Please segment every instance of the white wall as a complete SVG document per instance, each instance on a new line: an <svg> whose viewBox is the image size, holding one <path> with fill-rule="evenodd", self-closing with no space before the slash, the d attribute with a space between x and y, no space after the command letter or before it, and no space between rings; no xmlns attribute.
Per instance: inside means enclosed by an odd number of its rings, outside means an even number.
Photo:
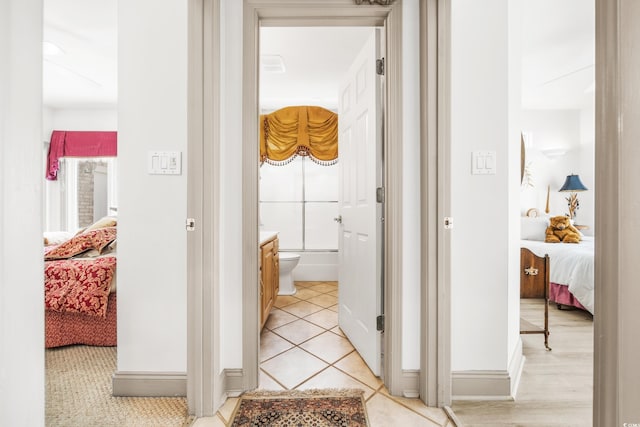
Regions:
<svg viewBox="0 0 640 427"><path fill-rule="evenodd" d="M580 130L579 167L576 169L579 173L582 181L589 190L579 194L580 206L579 212L576 221L589 227L587 230L582 230L585 235L594 235L596 229L595 214L596 186L595 185L595 99L592 103L580 110Z"/></svg>
<svg viewBox="0 0 640 427"><path fill-rule="evenodd" d="M507 210L508 214L507 265L507 287L508 291L507 304L507 353L510 375L520 375L522 348L522 341L520 337L520 243L520 222L517 216L520 202L519 198L521 178L520 160L521 156L522 104L522 31L524 15L522 1L516 1L510 0L508 4L507 14L508 26L507 40L508 70L508 115L507 162L509 166L507 172ZM510 378L512 395L517 392L518 378Z"/></svg>
<svg viewBox="0 0 640 427"><path fill-rule="evenodd" d="M451 243L452 356L451 367L453 371L503 371L507 369L518 341L517 332L520 311L509 306L519 279L509 263L517 258L517 249L511 242L515 237L510 235L512 217L517 218L519 164L511 151L519 151L519 133L515 135L509 121L513 114L509 99L510 80L509 45L509 0L495 0L479 2L474 0L457 0L452 3L451 68L451 207L454 220ZM496 175L471 175L471 154L472 150L490 150L496 153ZM511 170L518 164L517 174Z"/></svg>
<svg viewBox="0 0 640 427"><path fill-rule="evenodd" d="M186 233L185 229L187 182L186 160L187 122L187 2L176 1L159 3L151 0L118 1L119 44L118 48L119 102L118 106L119 176L118 341L118 371L185 372L187 355L186 340L187 331L186 294ZM173 176L151 175L147 174L147 152L153 150L175 150L183 153L182 174Z"/></svg>
<svg viewBox="0 0 640 427"><path fill-rule="evenodd" d="M110 108L45 108L45 115L48 119L44 121L44 126L43 130L46 142L50 139L51 133L54 130L89 131L117 131L118 116L117 105Z"/></svg>
<svg viewBox="0 0 640 427"><path fill-rule="evenodd" d="M566 194L558 192L569 173L578 174L589 191L579 193L580 207L577 211L576 222L590 227L583 233L592 235L594 228L594 196L595 192L594 179L594 109L592 105L580 110L524 110L523 115L523 130L527 133L526 163L530 169L532 185L522 185L520 209L522 215L530 208L536 208L543 214L546 206L547 186L549 186L549 215L563 215L568 213ZM548 150L561 150L564 154L554 155Z"/></svg>
<svg viewBox="0 0 640 427"><path fill-rule="evenodd" d="M0 57L4 63L0 67L0 333L0 426L44 426L44 335L42 233L42 110L42 3L37 0L5 0L0 3Z"/></svg>

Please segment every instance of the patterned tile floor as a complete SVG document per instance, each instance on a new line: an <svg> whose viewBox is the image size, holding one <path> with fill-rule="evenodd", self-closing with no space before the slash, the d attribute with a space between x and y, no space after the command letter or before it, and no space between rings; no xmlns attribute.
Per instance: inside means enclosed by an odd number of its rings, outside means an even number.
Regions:
<svg viewBox="0 0 640 427"><path fill-rule="evenodd" d="M271 390L281 390L321 388L359 388L364 390L368 415L371 426L412 426L449 427L453 426L443 409L426 407L420 400L390 396L380 379L374 376L337 325L337 282L296 282L297 293L292 296L279 296L261 334L260 365L260 389ZM214 417L197 419L193 427L227 426L238 399L229 398Z"/></svg>

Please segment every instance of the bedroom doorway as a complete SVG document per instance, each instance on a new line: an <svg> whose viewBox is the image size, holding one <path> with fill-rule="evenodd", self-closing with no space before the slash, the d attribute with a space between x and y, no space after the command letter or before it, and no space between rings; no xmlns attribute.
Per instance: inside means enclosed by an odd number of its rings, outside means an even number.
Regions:
<svg viewBox="0 0 640 427"><path fill-rule="evenodd" d="M519 222L520 226L519 247L529 249L539 256L549 255L551 260L548 316L550 353L540 352L538 336L522 335L523 351L527 360L520 386L525 396L532 387L529 371L542 371L572 388L566 391L548 390L533 383L539 389L541 404L547 399L570 406L583 407L582 419L574 418L571 422L587 424L591 417L594 346L594 313L596 290L594 240L596 206L595 201L595 42L595 4L591 1L568 7L564 5L554 8L554 18L547 21L548 8L540 3L523 2L522 23L517 30L522 38L522 90L520 120L521 130L522 178L520 190ZM550 217L569 215L568 203L571 193L562 191L563 185L574 174L580 178L588 190L579 192L580 207L573 219L583 235L579 244L552 244L543 242ZM521 318L538 326L544 324L543 307L544 295L521 289ZM564 344L572 342L571 357L556 359L553 355L568 355ZM566 31L567 19L573 23L570 31Z"/></svg>
<svg viewBox="0 0 640 427"><path fill-rule="evenodd" d="M287 257L302 257L294 272L298 280L292 288L287 280L280 284L280 293L260 335L260 387L270 386L281 388L274 380L287 387L316 385L331 373L339 379L343 374L332 366L342 358L366 365L377 376L381 376L381 332L376 330L376 318L383 313L381 276L383 224L382 217L383 200L376 201L376 188L382 187L382 105L383 75L376 75L376 59L384 57L382 30L371 27L260 27L260 112L265 116L265 128L270 124L277 131L278 119L297 108L299 114L306 114L310 123L309 134L315 144L307 155L307 145L299 156L280 160L276 147L271 155L269 140L261 148L261 163L259 167L259 225L261 234L271 230L279 231L280 268ZM371 217L370 230L352 230L349 203L351 193L368 197L359 199L362 220ZM312 133L319 123L330 123L334 137L322 140L334 155L318 160L313 156L320 153L320 142ZM281 371L294 365L287 360L297 357L308 357L307 352L316 357L303 365L316 365L309 372L291 379L292 372ZM353 100L354 113L350 108L349 97L359 75L358 105ZM358 248L350 249L352 235L360 235ZM369 123L369 135L357 127L358 123ZM370 87L369 104L363 104L365 87ZM359 183L365 188L351 191L351 186ZM342 83L351 68L352 78ZM370 250L361 247L362 243L372 246ZM328 366L327 372L314 376ZM297 107L293 105L310 105L314 107ZM338 276L346 279L338 283ZM346 256L359 253L359 257Z"/></svg>
<svg viewBox="0 0 640 427"><path fill-rule="evenodd" d="M117 93L117 51L118 29L116 1L73 3L56 0L44 0L42 4L42 140L42 226L47 254L57 245L83 247L74 251L69 250L49 259L45 257L43 289L45 366L46 386L44 393L46 425L74 423L68 414L81 412L83 407L101 408L103 417L105 409L87 396L91 396L102 402L108 401L111 378L116 368L117 350L116 301L116 236L118 200L117 118L118 114ZM77 299L68 298L66 303L56 304L56 293L73 283L92 288L84 278L93 274L104 279L94 281L93 310L78 302L87 297L78 285L69 294L78 295ZM110 244L89 251L79 241L100 235L108 237ZM85 418L86 424L101 423L94 418Z"/></svg>

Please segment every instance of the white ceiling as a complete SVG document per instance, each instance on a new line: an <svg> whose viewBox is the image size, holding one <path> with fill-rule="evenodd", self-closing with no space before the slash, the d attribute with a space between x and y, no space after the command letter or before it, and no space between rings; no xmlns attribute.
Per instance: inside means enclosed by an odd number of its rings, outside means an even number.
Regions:
<svg viewBox="0 0 640 427"><path fill-rule="evenodd" d="M523 0L522 41L522 96L524 108L557 109L578 109L593 101L595 12L594 0ZM44 0L44 40L53 42L63 50L64 54L44 56L43 96L45 105L58 108L71 108L115 105L117 101L117 0ZM337 83L370 31L363 28L333 28L263 28L261 32L261 54L274 54L283 57L286 73L261 73L261 103L263 108L277 108L281 106L309 103L335 108L337 101Z"/></svg>
<svg viewBox="0 0 640 427"><path fill-rule="evenodd" d="M372 32L373 28L357 27L344 28L332 27L310 27L304 28L294 27L282 28L264 27L260 33L260 55L277 55L282 58L286 71L282 73L273 73L260 70L260 104L263 109L275 109L290 105L317 105L332 109L337 109L338 91L339 83L353 60Z"/></svg>
<svg viewBox="0 0 640 427"><path fill-rule="evenodd" d="M44 16L43 39L56 45L64 51L60 55L44 55L43 68L43 102L45 106L57 108L96 107L111 105L115 106L117 101L117 0L44 0Z"/></svg>
<svg viewBox="0 0 640 427"><path fill-rule="evenodd" d="M522 43L522 104L525 109L579 109L593 102L594 97L595 55L595 0L527 0L523 2Z"/></svg>

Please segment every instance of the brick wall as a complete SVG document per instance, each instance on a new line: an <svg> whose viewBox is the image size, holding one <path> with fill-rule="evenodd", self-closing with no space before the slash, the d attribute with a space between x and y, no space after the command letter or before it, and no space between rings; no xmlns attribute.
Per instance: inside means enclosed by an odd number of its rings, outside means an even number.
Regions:
<svg viewBox="0 0 640 427"><path fill-rule="evenodd" d="M96 167L101 166L106 167L107 163L106 162L82 161L78 163L78 192L77 196L78 208L78 224L80 228L93 224L94 210L93 206L94 194L94 171Z"/></svg>

